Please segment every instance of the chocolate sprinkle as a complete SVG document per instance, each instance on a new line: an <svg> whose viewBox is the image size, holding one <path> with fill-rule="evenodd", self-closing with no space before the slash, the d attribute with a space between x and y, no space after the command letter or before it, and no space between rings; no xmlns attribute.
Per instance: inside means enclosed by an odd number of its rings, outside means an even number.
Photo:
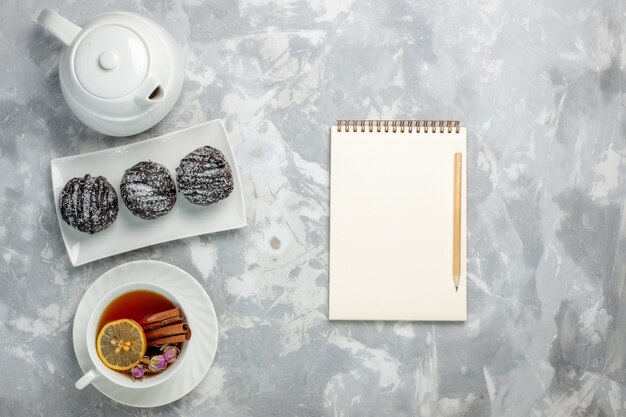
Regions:
<svg viewBox="0 0 626 417"><path fill-rule="evenodd" d="M93 178L88 174L82 178L76 177L67 182L59 197L59 205L62 219L70 226L84 233L93 234L108 228L115 220L119 211L117 194L115 190L105 177L100 176Z"/></svg>
<svg viewBox="0 0 626 417"><path fill-rule="evenodd" d="M170 173L166 167L158 163L149 161L142 161L126 170L122 179L120 187L123 202L133 215L146 220L151 220L162 216L170 212L176 202L176 187L173 179Z"/></svg>
<svg viewBox="0 0 626 417"><path fill-rule="evenodd" d="M228 197L234 188L234 183L231 168L221 151L210 146L205 146L195 150L182 159L180 164L176 170L177 174L177 180L180 191L191 203L198 205L209 205Z"/></svg>

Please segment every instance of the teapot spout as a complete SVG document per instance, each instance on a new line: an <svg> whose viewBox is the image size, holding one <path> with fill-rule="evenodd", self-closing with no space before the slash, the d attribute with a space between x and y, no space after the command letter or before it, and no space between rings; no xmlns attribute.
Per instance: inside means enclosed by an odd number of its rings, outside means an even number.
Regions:
<svg viewBox="0 0 626 417"><path fill-rule="evenodd" d="M155 75L150 75L144 84L140 89L135 97L138 102L145 105L150 105L162 102L165 98L165 91L161 82L159 78Z"/></svg>
<svg viewBox="0 0 626 417"><path fill-rule="evenodd" d="M41 24L67 46L71 45L74 40L81 30L81 28L58 14L57 13L45 8L39 13L38 20L40 24Z"/></svg>
<svg viewBox="0 0 626 417"><path fill-rule="evenodd" d="M163 87L159 84L152 91L149 95L147 99L147 101L152 102L159 102L163 101L164 97Z"/></svg>

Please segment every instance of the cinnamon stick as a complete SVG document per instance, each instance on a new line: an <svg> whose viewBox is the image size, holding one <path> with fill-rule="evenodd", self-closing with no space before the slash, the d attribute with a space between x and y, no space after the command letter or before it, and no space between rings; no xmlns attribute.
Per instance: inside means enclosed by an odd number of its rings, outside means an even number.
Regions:
<svg viewBox="0 0 626 417"><path fill-rule="evenodd" d="M184 316L177 316L179 317L175 317L169 318L158 322L150 323L152 324L143 325L142 328L146 331L147 331L163 327L167 325L173 324L176 323L180 323L184 320Z"/></svg>
<svg viewBox="0 0 626 417"><path fill-rule="evenodd" d="M188 341L191 337L191 330L188 333L156 339L148 341L147 344L148 347L164 345L165 344L175 344L182 343Z"/></svg>
<svg viewBox="0 0 626 417"><path fill-rule="evenodd" d="M174 308L169 310L149 315L143 318L139 323L141 326L148 325L170 319L178 317L183 318L182 311L178 308Z"/></svg>
<svg viewBox="0 0 626 417"><path fill-rule="evenodd" d="M166 337L173 336L181 334L186 334L189 330L189 325L186 323L180 323L178 324L174 324L162 327L149 331L145 332L145 336L147 340L158 339Z"/></svg>

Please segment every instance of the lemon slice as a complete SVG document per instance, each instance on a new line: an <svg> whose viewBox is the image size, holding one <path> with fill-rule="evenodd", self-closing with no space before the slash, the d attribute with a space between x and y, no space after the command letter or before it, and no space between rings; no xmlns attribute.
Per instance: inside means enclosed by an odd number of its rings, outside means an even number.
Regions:
<svg viewBox="0 0 626 417"><path fill-rule="evenodd" d="M96 343L97 353L101 361L109 368L118 371L124 371L129 370L140 362L145 353L147 348L147 344L144 332L140 325L131 319L121 319L106 324L99 332Z"/></svg>

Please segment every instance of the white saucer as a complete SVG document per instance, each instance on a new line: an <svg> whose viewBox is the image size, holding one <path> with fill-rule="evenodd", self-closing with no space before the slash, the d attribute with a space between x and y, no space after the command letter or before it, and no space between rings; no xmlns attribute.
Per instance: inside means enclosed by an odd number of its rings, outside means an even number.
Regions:
<svg viewBox="0 0 626 417"><path fill-rule="evenodd" d="M98 278L86 291L78 306L73 323L73 346L81 369L86 372L93 367L85 342L85 333L90 313L101 297L114 288L124 284L136 282L149 282L162 286L179 300L193 332L193 343L189 343L187 355L183 367L177 373L160 385L137 392L118 387L103 377L96 379L93 384L100 392L119 403L136 407L154 407L164 405L177 400L186 395L198 385L206 375L214 359L218 341L218 326L216 314L212 302L203 288L192 276L178 267L162 262L145 260L123 264L111 269Z"/></svg>

